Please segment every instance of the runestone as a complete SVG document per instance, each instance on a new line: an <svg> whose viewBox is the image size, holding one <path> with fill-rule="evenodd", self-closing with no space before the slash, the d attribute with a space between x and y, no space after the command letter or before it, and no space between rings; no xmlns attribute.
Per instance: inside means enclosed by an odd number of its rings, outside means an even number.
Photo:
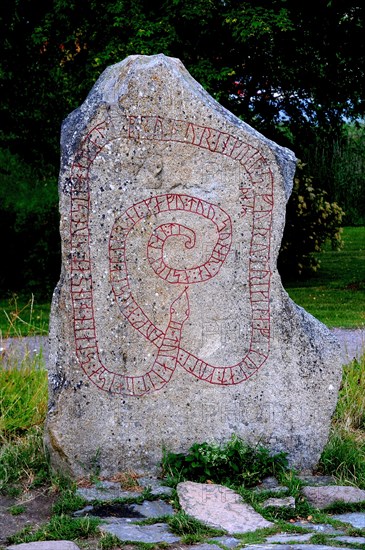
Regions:
<svg viewBox="0 0 365 550"><path fill-rule="evenodd" d="M293 303L283 289L276 265L285 219L285 206L290 193L295 166L294 154L263 137L213 100L177 60L160 55L131 57L105 70L82 106L66 118L61 132L62 160L59 184L63 270L53 298L50 335L50 398L45 439L54 465L76 476L89 469L97 457L100 471L107 476L122 470L157 469L163 448L177 452L185 452L195 441L226 441L233 433L252 444L264 444L274 451L286 451L292 464L305 470L314 466L326 441L341 376L337 344L327 328Z"/></svg>

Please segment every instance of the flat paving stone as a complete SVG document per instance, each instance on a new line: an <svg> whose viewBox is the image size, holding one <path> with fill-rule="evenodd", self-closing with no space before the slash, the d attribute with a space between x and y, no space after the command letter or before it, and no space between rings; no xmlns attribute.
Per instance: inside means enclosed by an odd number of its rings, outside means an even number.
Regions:
<svg viewBox="0 0 365 550"><path fill-rule="evenodd" d="M331 485L335 484L335 479L331 476L325 476L305 475L298 475L299 479L305 483L309 485L320 486Z"/></svg>
<svg viewBox="0 0 365 550"><path fill-rule="evenodd" d="M79 546L77 546L74 542L68 541L43 541L39 542L22 543L17 545L12 545L6 548L9 550L80 550Z"/></svg>
<svg viewBox="0 0 365 550"><path fill-rule="evenodd" d="M88 487L78 487L76 493L82 497L87 501L90 502L95 500L106 501L117 499L128 498L136 498L141 496L140 492L122 490L120 483L116 482L102 481L96 486Z"/></svg>
<svg viewBox="0 0 365 550"><path fill-rule="evenodd" d="M353 527L358 528L365 528L365 513L359 512L355 512L351 513L347 513L335 515L332 516L333 518L342 522L351 524Z"/></svg>
<svg viewBox="0 0 365 550"><path fill-rule="evenodd" d="M344 535L340 536L337 536L332 539L342 543L349 544L353 544L351 543L358 544L365 544L365 537L359 537Z"/></svg>
<svg viewBox="0 0 365 550"><path fill-rule="evenodd" d="M88 505L83 508L72 513L73 517L84 517L88 515L92 515L92 511L94 510L94 506L90 505Z"/></svg>
<svg viewBox="0 0 365 550"><path fill-rule="evenodd" d="M195 545L191 547L192 549L193 550L223 550L219 546L215 544L203 543L201 544Z"/></svg>
<svg viewBox="0 0 365 550"><path fill-rule="evenodd" d="M279 486L271 488L269 488L269 489L262 486L258 486L253 489L253 491L257 493L268 492L276 494L279 493L287 493L289 490L289 488L285 486L280 486L279 484Z"/></svg>
<svg viewBox="0 0 365 550"><path fill-rule="evenodd" d="M132 504L131 507L132 509L146 518L151 518L155 517L166 516L166 515L170 516L175 514L173 507L169 504L161 500L155 501L145 501L141 504Z"/></svg>
<svg viewBox="0 0 365 550"><path fill-rule="evenodd" d="M277 498L270 498L265 501L262 505L264 508L271 507L280 508L295 509L295 498L291 496L287 496L289 497Z"/></svg>
<svg viewBox="0 0 365 550"><path fill-rule="evenodd" d="M269 477L264 478L261 483L258 487L259 487L266 490L273 489L279 487L279 483L277 479L273 476L269 476Z"/></svg>
<svg viewBox="0 0 365 550"><path fill-rule="evenodd" d="M313 535L313 533L301 534L289 533L286 533L282 534L278 534L268 537L266 540L267 543L282 543L297 542L295 543L302 542L307 542Z"/></svg>
<svg viewBox="0 0 365 550"><path fill-rule="evenodd" d="M319 509L323 509L339 501L349 503L365 502L365 491L355 487L332 485L330 486L306 486L302 488L302 493L311 505Z"/></svg>
<svg viewBox="0 0 365 550"><path fill-rule="evenodd" d="M150 488L152 496L172 496L173 488L163 485L157 478L145 476L138 479L139 485L144 488Z"/></svg>
<svg viewBox="0 0 365 550"><path fill-rule="evenodd" d="M223 536L219 537L215 537L209 540L222 544L227 547L230 548L234 548L239 544L242 542L240 540L233 537L226 536ZM194 546L194 550L196 549L196 546Z"/></svg>
<svg viewBox="0 0 365 550"><path fill-rule="evenodd" d="M129 521L121 519L99 525L100 530L114 535L122 541L153 543L158 543L162 542L171 543L179 542L180 538L171 532L166 524L162 523L158 523L151 525L143 525L133 524Z"/></svg>
<svg viewBox="0 0 365 550"><path fill-rule="evenodd" d="M316 524L307 522L303 522L300 521L292 523L292 525L301 527L318 533L329 534L333 534L333 535L337 534L339 535L344 534L342 530L336 529L331 525L327 524Z"/></svg>
<svg viewBox="0 0 365 550"><path fill-rule="evenodd" d="M244 546L244 550L334 550L335 547L326 545L298 544L284 544L280 545L276 544L258 544L256 545ZM347 547L341 547L341 550L354 550L353 548Z"/></svg>
<svg viewBox="0 0 365 550"><path fill-rule="evenodd" d="M269 522L253 509L253 507L243 502L241 497L236 492L221 485L211 484L205 484L190 482L178 483L177 490L180 504L182 508L186 513L208 525L216 528L225 530L228 534L243 533L255 531L260 528L273 526L273 523Z"/></svg>

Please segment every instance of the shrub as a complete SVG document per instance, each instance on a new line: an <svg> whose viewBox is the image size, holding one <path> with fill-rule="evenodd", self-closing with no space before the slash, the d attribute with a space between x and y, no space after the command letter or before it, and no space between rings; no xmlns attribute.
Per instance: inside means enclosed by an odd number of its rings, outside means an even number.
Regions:
<svg viewBox="0 0 365 550"><path fill-rule="evenodd" d="M305 173L305 165L299 161L297 167L292 194L287 205L287 218L278 263L279 272L284 276L289 276L307 275L316 271L321 264L315 254L321 251L325 242L330 241L333 249L338 249L342 248L341 227L344 212L338 204L327 200L327 193L314 184L312 177Z"/></svg>
<svg viewBox="0 0 365 550"><path fill-rule="evenodd" d="M237 486L251 487L257 484L263 478L284 471L287 467L287 461L284 452L272 456L268 449L261 446L251 447L236 436L232 436L227 443L220 445L216 443L197 443L192 446L187 454L164 453L162 466L164 472L176 481L185 479L203 483L209 481Z"/></svg>

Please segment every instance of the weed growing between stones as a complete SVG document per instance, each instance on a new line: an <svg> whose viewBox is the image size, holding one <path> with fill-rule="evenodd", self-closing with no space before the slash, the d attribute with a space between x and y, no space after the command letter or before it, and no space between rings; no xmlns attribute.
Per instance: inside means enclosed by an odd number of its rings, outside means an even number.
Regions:
<svg viewBox="0 0 365 550"><path fill-rule="evenodd" d="M194 536L194 541L198 539L201 540L201 537L214 536L220 536L225 534L224 531L207 526L198 520L186 514L183 510L179 510L174 516L170 516L168 520L168 524L172 532L178 535L186 537L190 537L189 541L191 542L191 536ZM184 538L184 542L188 543L188 541Z"/></svg>
<svg viewBox="0 0 365 550"><path fill-rule="evenodd" d="M285 453L279 453L275 455L271 455L269 450L261 446L251 447L234 434L227 443L220 445L216 443L197 443L191 446L187 454L168 452L164 449L162 464L162 469L169 485L174 486L180 481L187 480L204 483L209 482L219 483L234 487L240 486L252 487L268 476L278 476L287 470L288 464Z"/></svg>
<svg viewBox="0 0 365 550"><path fill-rule="evenodd" d="M115 536L109 533L103 533L101 538L99 541L99 546L101 550L111 550L114 548L120 548L121 540Z"/></svg>
<svg viewBox="0 0 365 550"><path fill-rule="evenodd" d="M76 485L68 480L64 480L61 483L60 494L55 504L53 505L52 510L53 514L58 515L71 514L71 513L80 509L87 505L87 501L77 494L76 493Z"/></svg>

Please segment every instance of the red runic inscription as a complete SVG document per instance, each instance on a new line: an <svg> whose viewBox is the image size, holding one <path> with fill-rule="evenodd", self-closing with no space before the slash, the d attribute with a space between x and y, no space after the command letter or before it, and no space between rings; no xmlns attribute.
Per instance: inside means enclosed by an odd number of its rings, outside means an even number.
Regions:
<svg viewBox="0 0 365 550"><path fill-rule="evenodd" d="M102 390L124 395L141 396L163 388L170 380L176 368L180 367L200 380L216 385L235 385L247 380L267 361L270 350L270 250L273 204L273 175L267 162L258 149L234 136L209 127L200 126L188 121L166 119L154 116L126 117L125 135L113 136L107 119L92 129L82 142L75 156L71 171L71 215L70 228L71 250L71 285L76 353L84 372L95 385ZM120 310L131 326L156 347L156 358L148 371L141 376L130 376L111 371L100 359L94 311L93 282L90 248L90 199L89 176L93 163L108 142L121 137L127 140L171 141L208 150L215 155L223 155L239 163L246 171L250 180L250 187L240 187L242 214L250 217L252 230L248 263L251 328L247 352L236 365L211 365L183 348L181 342L184 323L190 316L189 285L203 283L217 275L224 262L231 247L232 237L232 222L229 214L220 207L198 197L172 193L156 195L129 206L115 221L109 240L109 256L110 282ZM192 229L175 221L159 225L149 239L145 257L155 274L168 284L181 285L182 291L170 306L168 327L163 332L148 317L132 293L126 260L126 244L131 231L142 220L152 214L157 215L162 212L175 213L180 211L203 217L215 226L217 238L209 258L200 265L182 269L170 267L164 260L164 247L167 240L177 236L183 238L186 248L194 248L196 237Z"/></svg>

